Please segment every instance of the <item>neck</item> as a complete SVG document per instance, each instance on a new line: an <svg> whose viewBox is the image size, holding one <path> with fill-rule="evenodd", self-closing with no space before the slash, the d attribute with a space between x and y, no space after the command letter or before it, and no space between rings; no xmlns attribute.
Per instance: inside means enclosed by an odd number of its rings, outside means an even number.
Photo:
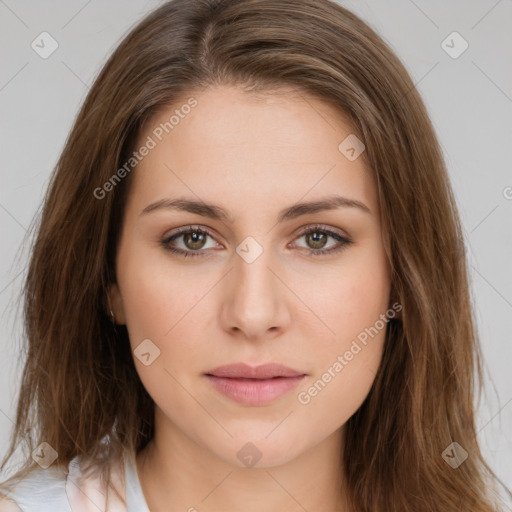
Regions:
<svg viewBox="0 0 512 512"><path fill-rule="evenodd" d="M279 512L286 511L331 512L347 512L342 485L341 461L342 431L338 430L307 452L284 464L271 467L254 468L238 467L220 459L210 451L196 443L173 425L166 423L165 428L155 429L155 437L137 456L137 469L142 489L151 512L197 512L210 511Z"/></svg>

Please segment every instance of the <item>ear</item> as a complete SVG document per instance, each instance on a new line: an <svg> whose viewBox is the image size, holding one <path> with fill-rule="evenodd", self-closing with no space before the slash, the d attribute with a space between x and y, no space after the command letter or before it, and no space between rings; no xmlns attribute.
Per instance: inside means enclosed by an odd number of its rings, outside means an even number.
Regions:
<svg viewBox="0 0 512 512"><path fill-rule="evenodd" d="M114 283L109 286L107 301L109 305L107 308L107 313L110 317L110 306L115 317L115 321L118 325L122 324L126 324L126 318L123 301L118 285Z"/></svg>

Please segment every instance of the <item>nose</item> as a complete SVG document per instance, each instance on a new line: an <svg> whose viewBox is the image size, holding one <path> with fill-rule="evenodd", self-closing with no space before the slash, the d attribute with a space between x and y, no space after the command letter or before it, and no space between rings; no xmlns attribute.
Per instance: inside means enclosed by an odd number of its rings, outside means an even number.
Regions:
<svg viewBox="0 0 512 512"><path fill-rule="evenodd" d="M264 251L256 260L249 263L236 253L234 257L234 268L228 273L224 287L220 315L221 326L232 336L253 341L261 341L275 338L286 331L290 323L291 317L289 303L292 295L283 283L286 279L276 277L279 273L273 262L269 251Z"/></svg>

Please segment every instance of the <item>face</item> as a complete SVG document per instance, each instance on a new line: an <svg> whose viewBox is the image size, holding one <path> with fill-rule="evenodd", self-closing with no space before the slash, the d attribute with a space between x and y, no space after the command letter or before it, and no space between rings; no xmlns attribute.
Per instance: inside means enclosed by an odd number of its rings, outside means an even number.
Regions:
<svg viewBox="0 0 512 512"><path fill-rule="evenodd" d="M288 91L259 96L230 87L209 88L156 115L136 145L151 147L134 171L116 260L117 282L109 292L117 322L126 324L138 374L156 405L156 431L172 432L194 443L210 455L237 466L247 465L246 454L260 457L258 467L269 467L290 461L338 433L367 396L381 360L389 310L390 274L382 239L376 192L370 171L349 142L339 145L354 131L337 110L312 97L295 95ZM251 368L269 363L282 365L291 370L271 366L251 374ZM316 203L332 200L329 208L324 205L296 207L300 203ZM238 363L248 365L224 370L217 368ZM168 134L161 127L166 121Z"/></svg>

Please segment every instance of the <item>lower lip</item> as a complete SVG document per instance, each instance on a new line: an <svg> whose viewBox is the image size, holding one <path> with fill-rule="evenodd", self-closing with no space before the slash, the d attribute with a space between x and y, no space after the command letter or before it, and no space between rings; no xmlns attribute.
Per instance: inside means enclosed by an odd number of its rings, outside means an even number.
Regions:
<svg viewBox="0 0 512 512"><path fill-rule="evenodd" d="M294 377L280 377L269 379L241 379L218 377L210 375L206 375L213 386L221 393L236 402L254 406L267 404L272 402L280 397L298 385L305 375Z"/></svg>

